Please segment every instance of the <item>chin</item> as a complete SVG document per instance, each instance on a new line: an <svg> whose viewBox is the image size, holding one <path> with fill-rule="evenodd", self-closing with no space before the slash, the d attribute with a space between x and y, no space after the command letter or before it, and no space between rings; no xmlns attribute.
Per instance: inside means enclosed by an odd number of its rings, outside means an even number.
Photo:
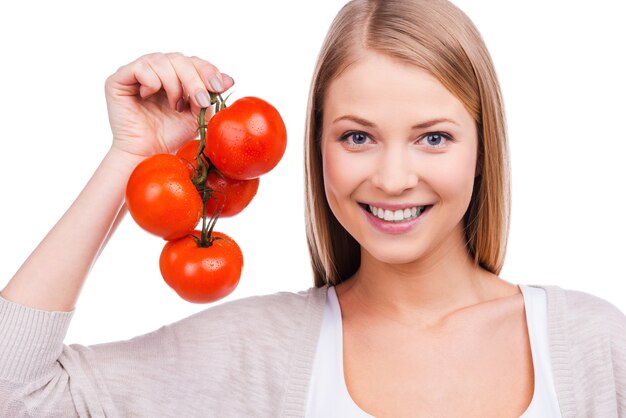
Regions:
<svg viewBox="0 0 626 418"><path fill-rule="evenodd" d="M386 248L372 248L364 250L368 253L368 258L369 258L378 262L393 265L401 265L413 263L419 261L425 253L416 248L409 248L405 247L400 249L392 247L388 247Z"/></svg>

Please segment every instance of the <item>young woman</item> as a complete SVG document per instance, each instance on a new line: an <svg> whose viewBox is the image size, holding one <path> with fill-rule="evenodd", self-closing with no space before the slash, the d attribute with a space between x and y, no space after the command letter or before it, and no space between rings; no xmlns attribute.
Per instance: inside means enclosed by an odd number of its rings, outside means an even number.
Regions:
<svg viewBox="0 0 626 418"><path fill-rule="evenodd" d="M247 298L225 303L133 340L93 346L63 346L63 339L87 271L123 212L123 191L130 172L143 158L158 152L172 152L194 136L195 113L207 104L208 91L222 92L234 85L231 78L203 59L175 54L149 54L119 69L105 84L114 140L110 150L77 200L5 287L0 304L0 416L92 416L347 417L468 416L529 417L617 416L626 414L626 317L610 303L588 294L549 286L513 285L498 277L504 258L509 208L507 143L501 97L491 59L476 28L462 12L446 1L355 0L346 5L335 19L320 54L311 89L306 140L307 227L316 285L305 291ZM76 234L86 222L91 225L92 234Z"/></svg>

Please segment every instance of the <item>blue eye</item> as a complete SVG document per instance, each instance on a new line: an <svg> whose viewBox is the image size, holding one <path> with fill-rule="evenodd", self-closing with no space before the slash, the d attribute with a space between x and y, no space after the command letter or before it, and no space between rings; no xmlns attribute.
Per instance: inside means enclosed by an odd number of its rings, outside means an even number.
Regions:
<svg viewBox="0 0 626 418"><path fill-rule="evenodd" d="M365 145L368 141L368 135L362 132L349 132L345 134L340 138L340 142L346 142L348 146L360 146Z"/></svg>
<svg viewBox="0 0 626 418"><path fill-rule="evenodd" d="M354 133L350 135L353 140L354 143L357 144L364 144L367 140L367 136L362 133Z"/></svg>
<svg viewBox="0 0 626 418"><path fill-rule="evenodd" d="M429 146L435 148L439 148L444 147L446 142L450 140L449 136L445 134L437 132L433 133L429 133L424 136L424 138ZM443 143L444 145L442 145L442 141Z"/></svg>

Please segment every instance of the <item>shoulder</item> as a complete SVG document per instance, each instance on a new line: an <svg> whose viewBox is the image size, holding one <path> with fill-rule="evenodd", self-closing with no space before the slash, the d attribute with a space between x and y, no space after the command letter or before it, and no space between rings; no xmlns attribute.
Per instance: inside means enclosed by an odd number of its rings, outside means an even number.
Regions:
<svg viewBox="0 0 626 418"><path fill-rule="evenodd" d="M624 313L612 303L595 295L579 290L568 289L550 285L532 285L546 290L549 308L551 304L556 308L562 309L566 311L570 317L574 317L581 320L597 320L623 322L626 320Z"/></svg>
<svg viewBox="0 0 626 418"><path fill-rule="evenodd" d="M276 338L283 334L288 334L320 324L326 298L327 286L319 288L313 287L297 292L289 292L285 291L271 294L246 297L226 302L208 308L172 325L176 327L192 328L210 333L228 334L232 338L253 338L260 335Z"/></svg>
<svg viewBox="0 0 626 418"><path fill-rule="evenodd" d="M613 413L609 414L607 409L626 408L626 328L626 316L611 302L586 292L562 288L558 286L545 286L533 285L545 289L547 298L547 325L552 367L561 410L583 416L617 416Z"/></svg>
<svg viewBox="0 0 626 418"><path fill-rule="evenodd" d="M583 291L563 288L550 285L534 285L532 286L543 288L546 292L547 297L549 328L554 332L558 329L567 330L571 336L581 339L599 339L605 342L618 343L626 349L626 315L612 303L595 295Z"/></svg>
<svg viewBox="0 0 626 418"><path fill-rule="evenodd" d="M325 302L327 287L318 288L313 287L296 292L290 292L284 291L271 294L252 296L234 300L224 303L213 308L215 315L224 316L231 319L244 314L249 320L274 318L277 319L283 317L297 317L306 313L307 309L311 309Z"/></svg>

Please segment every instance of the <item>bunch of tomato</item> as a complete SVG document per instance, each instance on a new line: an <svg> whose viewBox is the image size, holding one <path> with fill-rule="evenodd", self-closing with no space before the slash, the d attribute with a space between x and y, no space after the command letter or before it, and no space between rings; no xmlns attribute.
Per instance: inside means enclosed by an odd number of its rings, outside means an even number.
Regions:
<svg viewBox="0 0 626 418"><path fill-rule="evenodd" d="M168 241L160 254L159 267L165 282L185 300L196 303L209 303L229 295L238 285L243 265L242 250L232 238L214 230L217 218L236 215L246 207L256 194L259 184L259 177L274 168L283 156L286 146L286 128L278 111L270 103L255 97L244 97L227 106L219 94L211 94L211 101L215 108L215 114L205 122L206 108L201 109L198 120L200 138L187 143L175 154L156 154L142 161L131 174L126 189L126 203L130 214L141 228Z"/></svg>

